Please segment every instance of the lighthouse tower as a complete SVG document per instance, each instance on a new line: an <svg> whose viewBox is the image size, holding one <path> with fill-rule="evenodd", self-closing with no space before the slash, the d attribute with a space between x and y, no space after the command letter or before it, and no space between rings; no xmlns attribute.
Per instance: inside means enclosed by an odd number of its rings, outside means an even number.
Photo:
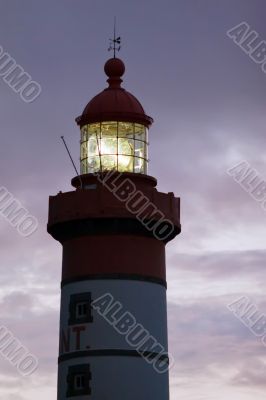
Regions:
<svg viewBox="0 0 266 400"><path fill-rule="evenodd" d="M80 175L72 179L73 191L50 196L48 232L63 245L60 324L60 336L58 366L58 400L169 400L169 380L168 371L173 362L167 344L166 276L165 257L165 245L180 232L180 203L173 193L162 193L157 191L155 178L148 175L148 130L153 121L145 112L139 101L121 86L125 68L124 63L115 57L108 60L104 67L107 78L108 86L88 103L81 116L76 119L81 134L80 149Z"/></svg>

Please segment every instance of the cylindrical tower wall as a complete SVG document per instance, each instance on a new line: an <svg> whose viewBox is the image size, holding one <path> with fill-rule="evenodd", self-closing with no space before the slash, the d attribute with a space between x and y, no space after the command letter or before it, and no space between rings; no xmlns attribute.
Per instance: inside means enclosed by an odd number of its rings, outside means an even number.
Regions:
<svg viewBox="0 0 266 400"><path fill-rule="evenodd" d="M121 400L126 396L127 400L151 398L161 400L168 400L167 318L166 309L165 252L165 244L154 238L130 235L91 235L71 238L63 243L62 292L61 296L59 370L58 400L66 400L72 393L75 398L82 399L86 392L91 399L106 398ZM77 385L82 383L81 378L86 380L85 389L79 390Z"/></svg>

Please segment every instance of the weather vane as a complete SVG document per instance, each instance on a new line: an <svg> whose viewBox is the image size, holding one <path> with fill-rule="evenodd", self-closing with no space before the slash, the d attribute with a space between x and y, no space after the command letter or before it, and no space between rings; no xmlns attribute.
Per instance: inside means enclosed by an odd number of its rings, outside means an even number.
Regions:
<svg viewBox="0 0 266 400"><path fill-rule="evenodd" d="M109 51L113 50L114 54L114 58L116 58L116 52L119 52L121 48L121 38L119 35L117 38L116 33L116 16L114 19L114 35L113 39L109 39L110 43L108 50Z"/></svg>

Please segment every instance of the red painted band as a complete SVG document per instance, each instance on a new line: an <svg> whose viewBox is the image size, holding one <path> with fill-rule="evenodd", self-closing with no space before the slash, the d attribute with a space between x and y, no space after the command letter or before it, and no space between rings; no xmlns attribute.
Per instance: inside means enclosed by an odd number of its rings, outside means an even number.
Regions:
<svg viewBox="0 0 266 400"><path fill-rule="evenodd" d="M84 236L66 241L63 245L63 257L62 280L66 280L89 275L118 274L132 274L152 277L166 281L165 264L165 247L164 243L153 238L127 235L103 235L101 236Z"/></svg>

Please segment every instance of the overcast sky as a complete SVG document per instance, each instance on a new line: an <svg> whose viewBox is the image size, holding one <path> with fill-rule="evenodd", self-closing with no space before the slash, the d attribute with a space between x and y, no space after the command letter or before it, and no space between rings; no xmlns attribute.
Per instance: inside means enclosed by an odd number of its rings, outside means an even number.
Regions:
<svg viewBox="0 0 266 400"><path fill-rule="evenodd" d="M266 181L265 129L266 123L266 72L225 33L243 21L257 33L259 41L266 40L266 0L108 0L52 0L1 0L0 19L0 45L42 88L40 96L30 103L26 103L0 78L1 145L0 150L0 187L6 187L39 221L38 231L25 238L0 214L0 285L0 319L39 360L38 370L31 377L23 377L0 355L0 398L8 400L56 399L56 385L61 259L61 246L46 233L48 197L58 192L71 190L70 181L74 173L59 136L64 135L78 164L79 154L79 132L74 120L82 111L88 101L106 86L103 65L110 55L107 50L113 27L113 16L117 16L119 33L122 37L122 49L119 55L127 65L123 85L141 101L146 111L155 121L150 131L149 174L157 178L159 191L172 191L181 198L182 233L167 246L168 309L170 350L177 362L171 372L171 399L196 400L264 400L266 387L266 347L226 306L242 296L247 296L263 315L266 311L265 286L266 279L265 258L266 213L255 199L227 173L227 169L245 160Z"/></svg>

